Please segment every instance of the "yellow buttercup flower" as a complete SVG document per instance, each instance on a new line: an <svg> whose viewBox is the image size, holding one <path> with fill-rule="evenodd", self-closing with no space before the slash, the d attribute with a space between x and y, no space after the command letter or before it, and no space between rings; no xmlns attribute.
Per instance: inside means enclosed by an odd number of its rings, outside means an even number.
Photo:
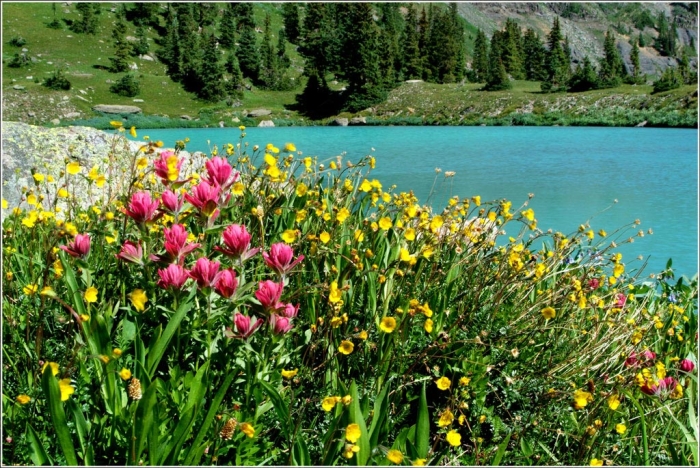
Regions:
<svg viewBox="0 0 700 468"><path fill-rule="evenodd" d="M8 202L7 200L3 198L2 201L2 209L8 209Z"/></svg>
<svg viewBox="0 0 700 468"><path fill-rule="evenodd" d="M286 143L284 147L284 151L287 152L294 152L297 150L294 144L292 143Z"/></svg>
<svg viewBox="0 0 700 468"><path fill-rule="evenodd" d="M58 363L54 362L48 362L43 365L42 370L42 375L43 373L47 367L50 367L53 375L56 376L59 372L59 367Z"/></svg>
<svg viewBox="0 0 700 468"><path fill-rule="evenodd" d="M616 432L619 434L623 434L625 433L627 429L626 425L622 424L617 424L615 427Z"/></svg>
<svg viewBox="0 0 700 468"><path fill-rule="evenodd" d="M74 393L75 390L71 383L69 378L59 380L59 388L61 396L61 401L65 401L69 399L70 395Z"/></svg>
<svg viewBox="0 0 700 468"><path fill-rule="evenodd" d="M338 212L336 216L336 220L340 223L342 223L350 216L350 212L347 208L343 207Z"/></svg>
<svg viewBox="0 0 700 468"><path fill-rule="evenodd" d="M387 453L387 457L392 463L397 464L401 464L403 460L404 456L403 455L399 450L392 449Z"/></svg>
<svg viewBox="0 0 700 468"><path fill-rule="evenodd" d="M531 208L521 212L522 216L526 219L531 222L534 221L534 210L532 210Z"/></svg>
<svg viewBox="0 0 700 468"><path fill-rule="evenodd" d="M334 303L336 303L340 301L342 296L342 292L339 288L338 290L338 285L335 281L331 283L329 295L329 302Z"/></svg>
<svg viewBox="0 0 700 468"><path fill-rule="evenodd" d="M446 409L441 415L438 422L438 426L440 427L444 427L448 426L452 424L454 420L454 416L450 409Z"/></svg>
<svg viewBox="0 0 700 468"><path fill-rule="evenodd" d="M541 312L544 317L544 318L548 320L553 318L556 316L556 312L554 308L550 307L545 307Z"/></svg>
<svg viewBox="0 0 700 468"><path fill-rule="evenodd" d="M253 426L249 423L245 422L241 424L241 430L247 437L252 438L253 438L255 434L255 430Z"/></svg>
<svg viewBox="0 0 700 468"><path fill-rule="evenodd" d="M72 175L76 175L80 172L81 168L80 164L76 161L73 161L67 165L67 172Z"/></svg>
<svg viewBox="0 0 700 468"><path fill-rule="evenodd" d="M137 138L137 133L134 125L130 129L130 134L133 138Z"/></svg>
<svg viewBox="0 0 700 468"><path fill-rule="evenodd" d="M294 242L295 242L297 235L297 231L288 229L283 232L281 236L282 239L285 243L290 244Z"/></svg>
<svg viewBox="0 0 700 468"><path fill-rule="evenodd" d="M603 466L603 460L600 460L596 458L592 458L590 462L590 466Z"/></svg>
<svg viewBox="0 0 700 468"><path fill-rule="evenodd" d="M466 386L470 384L471 379L467 377L462 377L461 379L460 377L459 384L461 386Z"/></svg>
<svg viewBox="0 0 700 468"><path fill-rule="evenodd" d="M424 323L424 330L428 333L432 333L434 324L433 320L428 318Z"/></svg>
<svg viewBox="0 0 700 468"><path fill-rule="evenodd" d="M396 320L392 317L384 317L381 321L379 327L383 332L387 333L391 333L395 330L396 326Z"/></svg>
<svg viewBox="0 0 700 468"><path fill-rule="evenodd" d="M378 226L383 230L390 230L393 225L391 219L388 217L383 217L378 221Z"/></svg>
<svg viewBox="0 0 700 468"><path fill-rule="evenodd" d="M354 344L351 342L347 340L343 340L340 345L339 348L339 352L345 355L348 355L352 353L354 349Z"/></svg>
<svg viewBox="0 0 700 468"><path fill-rule="evenodd" d="M325 397L322 401L322 406L323 410L327 412L331 411L340 400L341 400L340 397L332 396L328 397Z"/></svg>
<svg viewBox="0 0 700 468"><path fill-rule="evenodd" d="M450 379L444 376L436 380L436 384L439 389L444 391L445 390L449 389L451 385L451 383Z"/></svg>
<svg viewBox="0 0 700 468"><path fill-rule="evenodd" d="M455 447L460 445L461 443L461 435L455 430L450 430L446 435L446 440L450 445Z"/></svg>
<svg viewBox="0 0 700 468"><path fill-rule="evenodd" d="M25 295L30 296L36 294L38 291L38 285L36 284L29 284L22 288Z"/></svg>
<svg viewBox="0 0 700 468"><path fill-rule="evenodd" d="M141 312L145 310L145 305L148 300L146 293L141 289L134 289L129 296L132 304L137 311Z"/></svg>
<svg viewBox="0 0 700 468"><path fill-rule="evenodd" d="M84 298L87 303L92 303L97 302L98 291L95 287L91 287L86 290L84 294Z"/></svg>
<svg viewBox="0 0 700 468"><path fill-rule="evenodd" d="M593 396L591 393L581 390L576 390L573 395L574 401L574 409L581 409L585 407L589 403L593 401Z"/></svg>
<svg viewBox="0 0 700 468"><path fill-rule="evenodd" d="M415 230L414 228L409 228L404 231L404 237L408 242L415 240L416 235Z"/></svg>
<svg viewBox="0 0 700 468"><path fill-rule="evenodd" d="M129 369L123 368L122 369L119 373L120 378L125 381L130 379L132 375L131 371Z"/></svg>
<svg viewBox="0 0 700 468"><path fill-rule="evenodd" d="M296 368L292 370L284 370L284 368L281 372L282 377L286 379L291 379L296 376L298 372L298 368Z"/></svg>
<svg viewBox="0 0 700 468"><path fill-rule="evenodd" d="M617 394L613 394L607 400L609 408L614 411L618 408L620 404L620 400L618 395Z"/></svg>
<svg viewBox="0 0 700 468"><path fill-rule="evenodd" d="M22 394L17 396L16 400L19 404L24 405L30 402L32 398L25 394Z"/></svg>
<svg viewBox="0 0 700 468"><path fill-rule="evenodd" d="M320 241L325 244L329 242L330 238L330 234L328 232L324 231L319 236Z"/></svg>
<svg viewBox="0 0 700 468"><path fill-rule="evenodd" d="M357 442L361 436L361 430L359 425L355 423L350 423L346 428L346 432L345 436L348 441L352 443Z"/></svg>
<svg viewBox="0 0 700 468"><path fill-rule="evenodd" d="M432 219L429 227L432 233L436 233L443 225L444 224L444 220L442 216L438 215Z"/></svg>

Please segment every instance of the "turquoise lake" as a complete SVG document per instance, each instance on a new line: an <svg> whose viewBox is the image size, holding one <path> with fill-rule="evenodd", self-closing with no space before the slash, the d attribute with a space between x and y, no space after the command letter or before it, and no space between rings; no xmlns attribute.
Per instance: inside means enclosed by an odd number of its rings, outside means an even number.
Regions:
<svg viewBox="0 0 700 468"><path fill-rule="evenodd" d="M605 229L612 240L621 241L641 229L654 232L618 248L630 272L642 266L639 255L649 260L643 276L663 270L671 257L676 275L694 276L698 270L698 131L693 129L571 127L282 127L278 128L246 128L245 142L263 147L269 142L281 148L287 142L293 142L305 156L316 156L326 164L342 153L345 160L356 161L368 154L376 156L377 164L372 177L378 178L386 188L395 183L399 191L412 190L424 204L436 179L435 167L441 169L430 204L439 211L450 196L470 197L479 194L483 201L505 198L512 201L514 211L534 193L529 205L535 212L539 228L570 233L588 220L594 230ZM175 141L189 136L188 151L208 151L216 145L220 148L227 143L237 143L241 132L236 128L151 130L139 129L139 133L172 147ZM636 219L642 220L639 228L628 230L618 239L611 233ZM455 171L455 177L445 180L444 171Z"/></svg>

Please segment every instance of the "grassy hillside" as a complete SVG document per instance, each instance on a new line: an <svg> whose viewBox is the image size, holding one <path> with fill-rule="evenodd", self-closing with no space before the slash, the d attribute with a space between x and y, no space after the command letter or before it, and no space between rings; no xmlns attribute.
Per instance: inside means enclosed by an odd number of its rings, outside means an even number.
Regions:
<svg viewBox="0 0 700 468"><path fill-rule="evenodd" d="M247 111L258 108L270 108L275 125L306 124L313 123L288 108L303 87L303 62L292 44L288 44L287 52L292 60L291 73L299 83L298 89L288 92L246 91L242 102L234 108L223 103L213 105L200 101L166 76L164 64L134 57L130 60L138 66L137 75L143 91L133 99L109 93L110 84L123 76L105 70L113 53L111 34L116 4L104 3L99 17L99 29L95 36L72 33L65 24L78 19L74 4L68 7L57 4L57 17L63 22L63 30L54 30L46 26L53 18L52 3L2 3L3 19L2 39L4 64L25 47L33 62L22 68L3 67L3 119L46 125L58 117L60 124L79 123L100 127L108 124L109 117L101 117L91 110L95 104L138 105L144 115L130 120L139 126L211 126L223 121L226 126L256 125L258 120L246 119ZM652 96L650 86L624 86L614 89L575 94L544 95L539 92L539 82L515 82L513 90L508 92L482 92L479 84L455 84L405 83L391 92L388 100L375 108L361 112L370 124L568 124L635 125L644 121L652 125L697 126L697 88L689 86ZM262 25L267 12L271 13L274 42L281 24L281 6L277 4L258 4L255 13L258 25ZM72 85L71 91L53 91L41 86L41 82L58 68L63 68ZM155 56L157 34L149 29L150 54ZM15 47L9 42L20 37L27 41L22 47ZM129 22L127 35L135 36L135 27ZM191 116L194 120L180 120L182 115ZM322 124L332 121L332 117L315 123ZM467 39L474 30L467 28ZM341 88L343 83L334 83L334 87Z"/></svg>

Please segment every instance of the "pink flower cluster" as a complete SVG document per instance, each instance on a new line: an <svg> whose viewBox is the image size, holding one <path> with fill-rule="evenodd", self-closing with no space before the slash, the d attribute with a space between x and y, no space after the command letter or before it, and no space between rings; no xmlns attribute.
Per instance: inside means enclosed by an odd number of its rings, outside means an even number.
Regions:
<svg viewBox="0 0 700 468"><path fill-rule="evenodd" d="M90 249L90 238L88 234L77 234L72 242L65 246L61 246L59 247L70 255L74 257L83 259L86 258L89 253Z"/></svg>

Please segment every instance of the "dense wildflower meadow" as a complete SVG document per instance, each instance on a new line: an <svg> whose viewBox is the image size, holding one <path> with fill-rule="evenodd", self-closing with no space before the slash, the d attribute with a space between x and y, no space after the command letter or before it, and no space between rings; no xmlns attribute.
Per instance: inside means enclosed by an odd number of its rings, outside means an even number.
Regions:
<svg viewBox="0 0 700 468"><path fill-rule="evenodd" d="M398 193L371 175L377 161L371 154L358 161L309 157L293 144L249 145L242 126L239 140L204 155L182 156L185 140L169 152L147 138L125 168L115 169L114 157L125 152L117 121L114 147L101 165L86 167L72 158L55 175L37 167L18 207L3 206L2 286L3 356L2 394L3 462L7 464L130 465L501 465L697 465L697 279L676 279L671 269L655 274L629 269L616 247L645 235L637 221L608 234L586 221L574 233L543 232L529 203L454 197L440 211L423 204L411 193ZM439 171L436 184L455 174Z"/></svg>

